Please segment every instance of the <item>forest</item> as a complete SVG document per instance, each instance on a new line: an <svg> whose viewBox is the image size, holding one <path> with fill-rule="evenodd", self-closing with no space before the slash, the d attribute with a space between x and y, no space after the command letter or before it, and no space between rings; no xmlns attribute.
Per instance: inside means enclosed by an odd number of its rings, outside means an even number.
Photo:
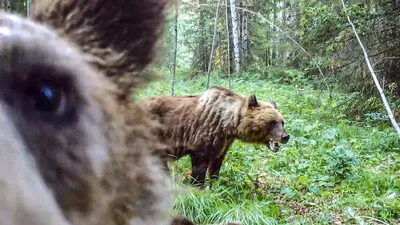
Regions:
<svg viewBox="0 0 400 225"><path fill-rule="evenodd" d="M285 120L285 128L292 138L279 152L271 152L265 145L246 143L236 139L225 157L218 179L211 181L207 180L205 187L201 189L190 185L191 157L185 157L169 164L176 193L174 213L183 215L199 224L219 224L237 221L244 225L271 224L360 224L400 224L400 148L398 123L400 116L400 0L193 0L172 1L161 46L162 52L152 70L162 78L131 97L133 102L149 96L166 95L180 96L200 94L213 86L225 87L244 97L254 93L259 100L275 101ZM0 7L4 10L24 15L30 14L25 0L1 0Z"/></svg>

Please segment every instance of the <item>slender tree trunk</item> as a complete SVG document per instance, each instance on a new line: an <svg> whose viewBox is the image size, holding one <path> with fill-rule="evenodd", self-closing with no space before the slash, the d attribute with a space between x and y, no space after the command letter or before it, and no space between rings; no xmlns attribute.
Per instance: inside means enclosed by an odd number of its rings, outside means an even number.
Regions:
<svg viewBox="0 0 400 225"><path fill-rule="evenodd" d="M238 18L237 17L238 25L238 36L239 46L242 41L242 33L241 35L242 29L242 13L243 3L241 0L239 3L239 13L237 10L237 14ZM241 55L241 50L239 47L240 55Z"/></svg>
<svg viewBox="0 0 400 225"><path fill-rule="evenodd" d="M273 37L273 44L271 58L272 65L274 65L275 60L277 57L277 51L278 53L277 46L277 40L276 42L277 36L277 31L275 26L272 26L272 28L273 32L272 32L275 37ZM278 8L277 1L275 0L273 2L274 7L273 14L273 24L277 25L277 12L278 14L277 6Z"/></svg>
<svg viewBox="0 0 400 225"><path fill-rule="evenodd" d="M209 57L205 54L207 53L206 47L206 23L204 5L206 4L206 0L199 0L197 1L199 6L197 10L199 17L197 32L198 34L198 41L196 41L196 47L192 50L194 50L194 56L192 60L192 64L191 67L195 70L199 71L201 73L206 71L207 69L207 57Z"/></svg>
<svg viewBox="0 0 400 225"><path fill-rule="evenodd" d="M286 4L288 2L285 0L283 2L283 6L281 10L280 11L281 19L280 24L281 22L281 27L285 30L287 30L287 23L286 19L289 8ZM282 53L282 59L286 60L288 58L289 52L288 53L287 49L284 49Z"/></svg>
<svg viewBox="0 0 400 225"><path fill-rule="evenodd" d="M171 83L171 96L174 96L174 86L175 82L176 66L177 51L178 35L178 3L175 3L175 9L174 26L174 35L175 33L174 41L174 45L173 62L172 74Z"/></svg>
<svg viewBox="0 0 400 225"><path fill-rule="evenodd" d="M238 26L237 15L236 4L235 0L230 0L231 2L231 12L232 30L233 39L234 49L235 69L235 71L236 73L240 72L240 53L238 37Z"/></svg>
<svg viewBox="0 0 400 225"><path fill-rule="evenodd" d="M388 115L389 119L398 135L400 138L400 128L394 116L389 104L387 100L384 92L380 85L374 70L373 69L367 52L363 44L360 39L355 27L350 18L347 11L344 0L341 0L343 8L346 14L348 21L351 26L353 31L360 46L364 55L364 58L366 62L371 75L380 95L383 103Z"/></svg>
<svg viewBox="0 0 400 225"><path fill-rule="evenodd" d="M26 10L27 16L29 19L30 13L30 8L31 0L27 0L26 5Z"/></svg>
<svg viewBox="0 0 400 225"><path fill-rule="evenodd" d="M241 10L241 43L242 61L241 59L242 68L246 69L246 64L249 51L248 34L248 29L247 16L246 5L242 5L243 10Z"/></svg>
<svg viewBox="0 0 400 225"><path fill-rule="evenodd" d="M207 89L209 88L210 80L212 65L214 50L215 46L215 42L217 30L217 27L219 14L220 0L218 0L216 10L216 12L214 24L214 29L212 43L210 55L209 59L207 79L207 86L206 84Z"/></svg>
<svg viewBox="0 0 400 225"><path fill-rule="evenodd" d="M200 9L199 28L200 39L198 47L198 52L199 56L197 60L199 60L199 64L198 66L201 72L202 71L206 71L206 46L206 31L205 26L206 26L204 9L204 5L206 2L206 0L199 0Z"/></svg>
<svg viewBox="0 0 400 225"><path fill-rule="evenodd" d="M226 8L225 6L226 12L226 23L227 41L227 66L228 84L228 88L231 89L231 79L230 75L231 63L230 65L231 60L230 55L231 55L230 48L230 37L229 20L229 4L230 4L229 0L226 0Z"/></svg>
<svg viewBox="0 0 400 225"><path fill-rule="evenodd" d="M227 17L228 15L228 21L227 26L230 28L228 29L229 35L229 39L230 57L230 67L231 75L235 69L234 68L235 65L233 51L234 48L233 43L233 35L232 24L231 20L232 20L231 14L231 10L230 8L231 4L230 0L227 0L228 4L227 8L228 12Z"/></svg>

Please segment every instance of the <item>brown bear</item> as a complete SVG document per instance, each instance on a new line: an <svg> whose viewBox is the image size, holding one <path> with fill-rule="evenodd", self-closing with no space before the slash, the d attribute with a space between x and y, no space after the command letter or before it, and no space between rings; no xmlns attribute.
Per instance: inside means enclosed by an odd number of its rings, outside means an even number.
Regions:
<svg viewBox="0 0 400 225"><path fill-rule="evenodd" d="M192 162L192 184L203 186L204 184L207 168L211 177L217 177L223 160L229 148L235 139L239 139L245 142L252 143L261 143L266 145L275 152L279 150L280 145L288 142L290 137L286 132L284 128L284 120L281 114L276 108L276 104L272 102L257 101L256 95L250 95L247 99L227 89L219 87L213 87L199 95L185 96L181 97L161 96L155 96L142 99L138 103L144 106L153 119L157 121L162 125L162 129L157 132L160 141L166 144L168 148L160 149L154 153L162 157L165 165L165 167L168 161L178 159L186 155L190 155Z"/></svg>
<svg viewBox="0 0 400 225"><path fill-rule="evenodd" d="M131 95L131 90L152 79L143 71L154 57L157 41L161 32L167 0L33 0L30 12L31 20L4 12L0 13L0 126L3 130L0 137L0 223L6 225L102 225L155 225L172 223L168 213L172 209L171 194L167 181L163 176L159 160L148 152L158 147L158 143L149 130L154 124L138 105L132 105L127 97ZM173 224L192 224L182 217Z"/></svg>

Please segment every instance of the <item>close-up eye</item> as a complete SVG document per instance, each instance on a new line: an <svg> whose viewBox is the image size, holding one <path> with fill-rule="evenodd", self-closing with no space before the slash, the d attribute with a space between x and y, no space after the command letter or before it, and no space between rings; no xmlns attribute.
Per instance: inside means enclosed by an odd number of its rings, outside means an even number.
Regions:
<svg viewBox="0 0 400 225"><path fill-rule="evenodd" d="M44 112L48 112L57 113L63 110L65 102L65 98L63 90L57 84L53 84L50 82L33 81L35 82L28 84L25 88L24 93L27 99L28 103L32 105L36 110Z"/></svg>
<svg viewBox="0 0 400 225"><path fill-rule="evenodd" d="M71 82L68 78L69 77L51 66L41 65L33 66L24 71L20 71L16 73L15 86L21 101L20 103L25 113L31 113L36 112L45 114L45 117L53 115L57 116L61 116L67 111L68 90L70 90Z"/></svg>

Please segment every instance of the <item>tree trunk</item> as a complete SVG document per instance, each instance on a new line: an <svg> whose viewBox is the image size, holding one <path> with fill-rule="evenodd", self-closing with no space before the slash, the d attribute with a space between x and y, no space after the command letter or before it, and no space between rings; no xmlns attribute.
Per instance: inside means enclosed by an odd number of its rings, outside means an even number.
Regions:
<svg viewBox="0 0 400 225"><path fill-rule="evenodd" d="M242 5L241 18L241 42L242 62L241 60L242 68L246 68L246 63L249 51L248 32L247 12L247 7L246 5Z"/></svg>
<svg viewBox="0 0 400 225"><path fill-rule="evenodd" d="M283 30L287 30L287 22L286 18L288 13L289 7L288 5L287 7L287 0L284 0L282 9L280 9L281 20L280 23L282 25L280 25ZM281 54L282 59L286 60L288 57L290 53L289 54L288 49L284 48Z"/></svg>
<svg viewBox="0 0 400 225"><path fill-rule="evenodd" d="M394 116L389 104L387 100L384 92L380 85L374 70L373 69L367 52L362 42L361 41L354 25L350 18L346 8L344 0L342 0L342 5L348 21L352 28L353 32L354 33L363 53L366 62L369 70L380 95L383 103L388 115L389 119L398 135L400 138L400 128Z"/></svg>
<svg viewBox="0 0 400 225"><path fill-rule="evenodd" d="M236 73L240 72L240 53L238 37L238 28L237 13L235 0L230 0L231 2L231 12L232 30L234 50L235 67L235 71Z"/></svg>
<svg viewBox="0 0 400 225"><path fill-rule="evenodd" d="M227 0L228 3L227 8L227 12L228 22L227 22L229 38L230 58L230 74L235 70L234 67L235 63L234 62L234 57L232 49L234 49L233 44L233 37L232 24L231 20L232 20L231 14L231 10L230 7L231 3L230 0Z"/></svg>
<svg viewBox="0 0 400 225"><path fill-rule="evenodd" d="M178 26L177 28L178 20L178 4L176 1L175 5L175 9L174 26L174 35L175 33L174 41L174 45L173 62L172 72L171 85L171 96L174 96L174 86L175 82L176 66L177 51L178 35Z"/></svg>
<svg viewBox="0 0 400 225"><path fill-rule="evenodd" d="M231 76L230 78L231 62L230 64L231 60L230 55L231 55L230 48L230 37L229 20L229 4L230 4L229 0L226 0L226 23L227 41L227 66L228 84L228 89L231 89Z"/></svg>
<svg viewBox="0 0 400 225"><path fill-rule="evenodd" d="M212 65L214 50L215 46L215 42L217 30L217 27L219 14L220 0L218 0L216 10L216 14L214 24L214 29L212 43L210 55L208 67L207 82L207 86L206 84L207 89L209 88L210 80Z"/></svg>
<svg viewBox="0 0 400 225"><path fill-rule="evenodd" d="M241 35L242 29L242 13L243 3L241 0L239 3L239 12L237 12L238 18L237 17L238 23L238 40L239 46L242 44L240 44L242 41L242 33ZM241 56L241 48L239 48L240 54Z"/></svg>
<svg viewBox="0 0 400 225"><path fill-rule="evenodd" d="M277 51L278 53L277 46L278 44L276 40L277 38L277 31L275 26L272 26L272 30L273 30L272 34L274 35L273 40L272 52L271 57L271 64L274 65L275 60L277 57ZM273 24L277 25L277 12L278 14L277 6L278 8L276 0L274 0L273 3L274 7L273 14Z"/></svg>
<svg viewBox="0 0 400 225"><path fill-rule="evenodd" d="M31 0L27 0L26 5L26 12L28 18L30 15L30 6Z"/></svg>
<svg viewBox="0 0 400 225"><path fill-rule="evenodd" d="M207 54L206 45L206 28L205 30L206 23L205 19L204 6L206 2L206 0L199 0L198 2L200 6L199 19L198 31L200 39L197 48L197 52L196 50L197 57L194 58L194 64L196 68L202 72L206 71L207 69L207 65L206 60L207 59L206 52Z"/></svg>

